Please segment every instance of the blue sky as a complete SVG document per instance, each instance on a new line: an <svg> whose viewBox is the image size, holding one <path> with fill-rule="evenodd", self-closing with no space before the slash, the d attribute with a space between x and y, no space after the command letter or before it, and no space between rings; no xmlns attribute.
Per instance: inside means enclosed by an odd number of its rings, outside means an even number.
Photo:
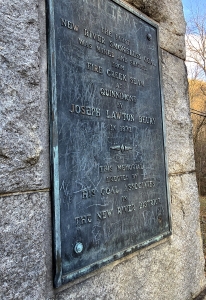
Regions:
<svg viewBox="0 0 206 300"><path fill-rule="evenodd" d="M205 11L206 7L206 1L204 0L182 0L184 12L185 18L187 22L187 18L188 19L191 12L192 11L196 11L198 7L200 12L203 11Z"/></svg>
<svg viewBox="0 0 206 300"><path fill-rule="evenodd" d="M191 13L195 14L194 15L202 17L202 16L206 14L206 0L182 0L182 1L186 22L188 22L190 18ZM188 75L191 79L193 76L193 75L195 68L194 69L195 64L186 62L186 63L188 70ZM205 76L204 73L202 78L201 76L202 72L201 74L200 72L200 79L204 79L205 81ZM195 40L193 40L195 45L196 45L198 39L197 36ZM187 51L187 55L189 58L189 54ZM191 36L191 40L192 42L192 38ZM198 49L198 45L197 43L197 47Z"/></svg>

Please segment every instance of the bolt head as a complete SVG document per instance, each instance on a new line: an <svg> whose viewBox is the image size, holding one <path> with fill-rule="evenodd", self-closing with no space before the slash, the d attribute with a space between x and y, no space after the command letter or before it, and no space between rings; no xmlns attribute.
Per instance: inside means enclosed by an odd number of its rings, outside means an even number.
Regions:
<svg viewBox="0 0 206 300"><path fill-rule="evenodd" d="M147 38L150 42L152 38L151 34L148 33L147 36Z"/></svg>
<svg viewBox="0 0 206 300"><path fill-rule="evenodd" d="M83 250L83 244L81 242L77 242L74 248L75 253L80 254Z"/></svg>

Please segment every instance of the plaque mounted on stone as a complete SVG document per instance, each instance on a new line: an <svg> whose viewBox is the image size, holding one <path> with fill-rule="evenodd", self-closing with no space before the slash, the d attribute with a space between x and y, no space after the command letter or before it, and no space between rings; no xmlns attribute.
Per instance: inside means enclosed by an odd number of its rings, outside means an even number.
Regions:
<svg viewBox="0 0 206 300"><path fill-rule="evenodd" d="M62 0L56 1L48 0L48 50L51 138L52 191L53 199L54 265L55 272L54 285L57 287L161 239L171 234L170 215L168 196L167 171L165 153L164 130L158 40L158 26L129 6L119 0Z"/></svg>

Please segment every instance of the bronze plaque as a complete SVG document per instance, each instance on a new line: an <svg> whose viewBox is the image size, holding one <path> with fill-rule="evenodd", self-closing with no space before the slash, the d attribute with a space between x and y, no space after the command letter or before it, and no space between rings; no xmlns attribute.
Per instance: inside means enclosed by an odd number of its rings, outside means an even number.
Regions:
<svg viewBox="0 0 206 300"><path fill-rule="evenodd" d="M53 197L55 287L61 285L163 238L171 233L168 199L167 174L165 155L163 117L158 42L158 27L127 5L120 1L104 0L48 0L48 48L51 124L51 154Z"/></svg>

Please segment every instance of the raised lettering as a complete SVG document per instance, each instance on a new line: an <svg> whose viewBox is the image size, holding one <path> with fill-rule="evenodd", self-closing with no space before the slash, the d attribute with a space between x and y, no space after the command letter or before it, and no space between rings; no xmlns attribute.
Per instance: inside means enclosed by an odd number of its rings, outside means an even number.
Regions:
<svg viewBox="0 0 206 300"><path fill-rule="evenodd" d="M77 32L79 30L79 26L74 24L74 23L71 22L61 18L61 26L67 27L69 29Z"/></svg>
<svg viewBox="0 0 206 300"><path fill-rule="evenodd" d="M141 209L146 208L150 206L154 206L160 204L161 202L160 198L156 198L158 199L147 200L143 202L140 202L139 204L139 208Z"/></svg>
<svg viewBox="0 0 206 300"><path fill-rule="evenodd" d="M101 47L97 45L96 46L96 50L97 52L110 57L114 58L114 53L111 51L107 49Z"/></svg>
<svg viewBox="0 0 206 300"><path fill-rule="evenodd" d="M111 165L106 165L102 166L99 166L99 169L101 173L110 172L112 172L113 169Z"/></svg>
<svg viewBox="0 0 206 300"><path fill-rule="evenodd" d="M87 199L92 197L95 196L95 190L94 189L88 190L90 189L84 189L82 192L82 199Z"/></svg>
<svg viewBox="0 0 206 300"><path fill-rule="evenodd" d="M113 210L114 209L109 209L111 210L100 211L102 212L97 212L97 215L98 219L102 220L107 218L111 217Z"/></svg>
<svg viewBox="0 0 206 300"><path fill-rule="evenodd" d="M102 67L100 66L98 66L92 63L87 62L87 69L91 71L96 72L100 74L104 73L102 71Z"/></svg>
<svg viewBox="0 0 206 300"><path fill-rule="evenodd" d="M100 117L100 108L96 108L87 106L82 106L74 104L72 104L71 109L69 112L72 113L80 114L90 116Z"/></svg>
<svg viewBox="0 0 206 300"><path fill-rule="evenodd" d="M139 80L135 78L130 77L130 83L135 85L144 87L144 81Z"/></svg>
<svg viewBox="0 0 206 300"><path fill-rule="evenodd" d="M103 88L100 88L100 93L102 96L109 97L122 100L136 103L136 96L131 95L127 94L117 91L115 91Z"/></svg>
<svg viewBox="0 0 206 300"><path fill-rule="evenodd" d="M117 57L117 60L123 62L123 63L127 63L128 59L127 61L127 58L124 56L121 55Z"/></svg>
<svg viewBox="0 0 206 300"><path fill-rule="evenodd" d="M122 120L122 118L125 122L126 121L134 122L135 118L134 120L134 115L132 114L128 114L124 112L117 112L113 111L112 113L109 113L109 110L106 110L106 118L109 119Z"/></svg>
<svg viewBox="0 0 206 300"><path fill-rule="evenodd" d="M151 59L144 56L144 61L148 64L156 67L156 65L152 59L151 61Z"/></svg>
<svg viewBox="0 0 206 300"><path fill-rule="evenodd" d="M156 119L151 117L139 116L139 122L142 123L151 125L155 125Z"/></svg>
<svg viewBox="0 0 206 300"><path fill-rule="evenodd" d="M128 204L130 205L121 206L117 207L117 212L118 214L129 213L133 211L135 211L135 205L133 204Z"/></svg>
<svg viewBox="0 0 206 300"><path fill-rule="evenodd" d="M119 44L112 42L114 41L110 41L109 44L110 47L123 53L138 59L141 60L141 55L138 53L130 49L125 47L126 46L120 45Z"/></svg>
<svg viewBox="0 0 206 300"><path fill-rule="evenodd" d="M95 33L94 33L91 31L87 29L84 29L84 35L89 38L94 40L100 43L105 44L105 38Z"/></svg>
<svg viewBox="0 0 206 300"><path fill-rule="evenodd" d="M122 200L123 202L128 201L128 197L126 196L122 196Z"/></svg>
<svg viewBox="0 0 206 300"><path fill-rule="evenodd" d="M134 67L136 67L144 71L147 71L147 68L144 66L140 64L139 65L139 60L138 62L133 60L130 60L130 65Z"/></svg>
<svg viewBox="0 0 206 300"><path fill-rule="evenodd" d="M114 182L125 181L129 179L128 176L129 175L115 175L111 176L107 176L106 178L106 182L110 183L108 182Z"/></svg>
<svg viewBox="0 0 206 300"><path fill-rule="evenodd" d="M103 196L113 194L118 194L119 192L118 188L116 187L118 186L113 186L109 187L101 188L101 195Z"/></svg>
<svg viewBox="0 0 206 300"><path fill-rule="evenodd" d="M108 36L112 37L112 31L106 28L102 27L102 33L103 33Z"/></svg>
<svg viewBox="0 0 206 300"><path fill-rule="evenodd" d="M110 125L110 131L116 131L117 129L116 130L116 125Z"/></svg>
<svg viewBox="0 0 206 300"><path fill-rule="evenodd" d="M127 132L132 133L132 127L130 126L120 126L120 131L123 132Z"/></svg>
<svg viewBox="0 0 206 300"><path fill-rule="evenodd" d="M143 169L143 164L139 163L140 164L129 164L121 165L117 165L117 171L127 171L136 170Z"/></svg>
<svg viewBox="0 0 206 300"><path fill-rule="evenodd" d="M108 76L113 78L116 79L123 81L125 81L126 83L127 79L126 74L118 73L120 72L115 72L109 69L107 69L106 73Z"/></svg>
<svg viewBox="0 0 206 300"><path fill-rule="evenodd" d="M121 36L117 34L115 34L115 39L123 43L124 43L129 46L130 42L130 41Z"/></svg>
<svg viewBox="0 0 206 300"><path fill-rule="evenodd" d="M125 188L124 191L126 192L140 189L145 188L151 188L155 187L155 183L152 181L142 181L144 182L140 182L125 184Z"/></svg>
<svg viewBox="0 0 206 300"><path fill-rule="evenodd" d="M88 215L77 217L75 217L76 225L78 226L79 225L83 225L89 223L93 222L92 221L91 215L90 214Z"/></svg>
<svg viewBox="0 0 206 300"><path fill-rule="evenodd" d="M92 45L90 44L86 41L82 39L78 38L79 43L80 45L90 49L92 49Z"/></svg>
<svg viewBox="0 0 206 300"><path fill-rule="evenodd" d="M112 67L119 69L124 71L125 67L122 65L115 62L112 62Z"/></svg>

